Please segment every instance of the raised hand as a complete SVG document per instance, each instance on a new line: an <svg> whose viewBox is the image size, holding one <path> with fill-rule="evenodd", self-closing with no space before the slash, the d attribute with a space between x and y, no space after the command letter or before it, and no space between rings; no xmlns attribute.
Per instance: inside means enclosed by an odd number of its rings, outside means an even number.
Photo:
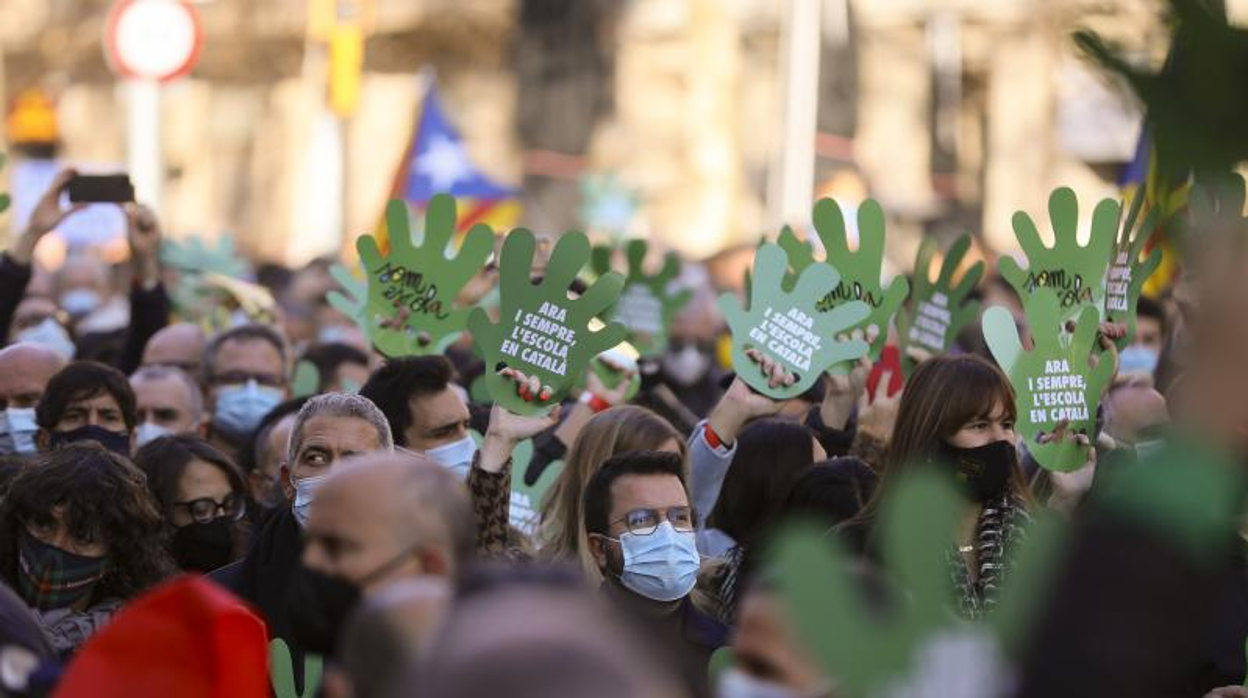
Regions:
<svg viewBox="0 0 1248 698"><path fill-rule="evenodd" d="M942 263L937 279L933 282L930 275L931 262L938 248L937 242L932 237L926 237L920 246L914 268L914 280L909 307L903 307L899 312L897 322L903 369L908 376L917 364L914 355L938 355L947 353L960 331L977 318L981 305L978 300L967 300L983 276L985 265L981 260L970 267L955 286L953 277L970 247L971 237L963 234L950 248Z"/></svg>
<svg viewBox="0 0 1248 698"><path fill-rule="evenodd" d="M1106 321L1124 325L1125 333L1115 341L1119 350L1125 349L1134 340L1137 326L1137 304L1144 285L1163 260L1161 248L1155 248L1144 260L1140 259L1143 249L1151 238L1159 221L1157 209L1151 209L1137 230L1136 225L1146 195L1141 188L1133 197L1125 220L1113 247L1108 275L1103 317Z"/></svg>
<svg viewBox="0 0 1248 698"><path fill-rule="evenodd" d="M160 250L163 236L159 222L151 208L139 204L129 203L124 208L127 219L128 242L136 276L144 286L150 287L160 281Z"/></svg>
<svg viewBox="0 0 1248 698"><path fill-rule="evenodd" d="M858 326L865 330L875 327L875 340L871 343L870 354L872 360L878 360L887 340L889 324L909 293L909 282L899 275L885 289L881 280L886 235L884 213L877 201L868 198L859 206L857 217L859 237L857 251L851 251L844 216L839 205L833 199L823 199L815 204L813 211L813 223L826 251L826 262L839 272L840 280L820 304L819 311L825 312L851 301L864 301L869 307L869 314Z"/></svg>
<svg viewBox="0 0 1248 698"><path fill-rule="evenodd" d="M1025 437L1028 448L1041 466L1049 470L1066 471L1078 469L1087 463L1090 439L1094 434L1097 407L1116 370L1112 347L1095 351L1099 318L1095 308L1085 307L1079 316L1072 335L1063 336L1057 297L1045 295L1037 299L1028 315L1033 325L1034 349L1025 352L1011 313L1002 307L990 307L983 317L984 336L995 359L1009 377L1017 394L1017 431ZM1061 439L1039 437L1055 433L1065 421L1069 428ZM1076 436L1089 436L1088 442L1079 441Z"/></svg>
<svg viewBox="0 0 1248 698"><path fill-rule="evenodd" d="M822 312L815 311L816 300L838 285L839 275L833 267L820 263L809 264L799 275L791 291L786 291L782 286L789 258L777 245L765 244L756 253L748 310L741 308L733 294L723 294L719 300L719 306L732 332L733 366L739 376L753 388L775 399L788 399L801 394L810 388L822 373L834 364L855 361L867 352L868 344L860 339L839 340L835 338L863 321L870 313L867 304L859 301L849 301ZM773 385L768 375L759 370L760 363L747 354L752 349L775 361L795 379L785 385Z"/></svg>
<svg viewBox="0 0 1248 698"><path fill-rule="evenodd" d="M611 323L593 332L600 316L615 303L624 284L624 276L612 271L599 278L579 299L569 299L568 288L588 259L591 250L586 236L571 231L559 238L540 284L529 280L537 241L529 230L517 229L506 237L500 258L500 320L493 324L484 310L476 308L468 318L468 328L487 367L486 386L495 401L511 411L525 416L540 413L559 403L582 377L591 358L623 341L627 330L619 323ZM538 383L535 393L525 401L508 378L493 371L512 367Z"/></svg>
<svg viewBox="0 0 1248 698"><path fill-rule="evenodd" d="M1057 300L1062 321L1076 318L1084 307L1091 307L1100 311L1104 301L1106 272L1117 235L1120 206L1114 199L1101 199L1093 213L1089 243L1085 246L1078 244L1078 205L1076 195L1070 188L1062 187L1052 191L1049 201L1049 212L1055 240L1053 248L1045 246L1031 217L1023 211L1016 212L1012 220L1017 240L1028 260L1028 268L1023 270L1012 257L1004 256L999 260L999 272L1017 292L1029 318L1032 305L1044 298L1051 297Z"/></svg>
<svg viewBox="0 0 1248 698"><path fill-rule="evenodd" d="M469 309L453 307L459 292L485 264L493 248L493 232L484 223L473 226L464 238L457 254L448 258L447 252L456 228L456 211L453 197L438 194L430 202L427 210L423 243L418 248L412 241L406 204L392 200L387 207L386 218L390 247L389 253L383 256L374 236L362 236L357 241L357 250L368 277L368 297L365 319L369 328L366 332L378 350L390 357L441 353L465 327Z"/></svg>
<svg viewBox="0 0 1248 698"><path fill-rule="evenodd" d="M663 266L657 274L650 275L645 273L643 266L649 245L643 240L630 240L625 247L625 253L628 263L628 272L623 292L611 315L629 329L629 341L645 356L659 355L666 349L668 332L675 316L692 297L692 290L686 289L673 294L668 291L669 284L680 274L681 264L679 257L671 251L666 255ZM594 258L595 267L602 262Z"/></svg>
<svg viewBox="0 0 1248 698"><path fill-rule="evenodd" d="M25 230L8 252L14 261L24 265L30 264L36 246L45 235L55 229L68 216L87 207L84 203L71 204L67 207L62 206L60 200L62 195L67 189L71 180L77 175L77 170L65 169L57 173L50 183L48 188L36 204L32 211Z"/></svg>

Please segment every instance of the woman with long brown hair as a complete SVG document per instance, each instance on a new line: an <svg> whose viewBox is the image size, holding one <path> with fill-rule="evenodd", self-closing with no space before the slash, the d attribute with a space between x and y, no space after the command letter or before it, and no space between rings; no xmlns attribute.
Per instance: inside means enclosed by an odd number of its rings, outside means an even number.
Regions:
<svg viewBox="0 0 1248 698"><path fill-rule="evenodd" d="M1013 550L1024 534L1034 504L1019 464L1014 389L998 367L975 355L936 357L921 363L907 383L900 404L892 440L877 490L859 515L838 529L857 549L874 558L876 514L904 474L920 468L936 467L948 472L968 504L957 535L957 548L950 551L950 568L960 592L960 610L966 618L978 618L995 603L995 597L1009 571ZM1066 500L1080 496L1087 485L1085 476L1054 476L1054 499ZM1068 437L1086 446L1087 437L1073 434ZM1089 466L1095 461L1095 451L1089 447Z"/></svg>

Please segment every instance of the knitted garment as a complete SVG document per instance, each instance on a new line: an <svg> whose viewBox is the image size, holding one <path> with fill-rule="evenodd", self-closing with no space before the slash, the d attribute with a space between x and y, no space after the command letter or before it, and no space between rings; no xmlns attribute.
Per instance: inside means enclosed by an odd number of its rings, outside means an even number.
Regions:
<svg viewBox="0 0 1248 698"><path fill-rule="evenodd" d="M1024 538L1026 529L1031 520L1021 500L1009 494L985 505L978 520L974 542L978 567L978 579L972 583L966 564L958 551L951 548L947 556L957 595L959 615L968 620L980 620L995 607L1000 589L1005 583L1014 562L1012 557L1016 546Z"/></svg>

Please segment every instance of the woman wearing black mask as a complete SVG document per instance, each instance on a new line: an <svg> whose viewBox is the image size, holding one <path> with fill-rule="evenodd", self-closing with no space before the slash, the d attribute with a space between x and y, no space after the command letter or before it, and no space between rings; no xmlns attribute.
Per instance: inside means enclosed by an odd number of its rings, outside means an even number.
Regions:
<svg viewBox="0 0 1248 698"><path fill-rule="evenodd" d="M180 568L190 572L209 572L232 562L241 556L246 538L244 515L246 511L246 487L240 470L226 455L199 437L187 434L157 438L141 448L135 456L136 465L147 474L148 486L172 530L170 552Z"/></svg>
<svg viewBox="0 0 1248 698"><path fill-rule="evenodd" d="M108 622L121 605L174 571L165 549L160 515L139 471L127 460L94 444L70 444L42 457L16 475L0 505L0 580L16 591L31 610L59 654L71 653Z"/></svg>
<svg viewBox="0 0 1248 698"><path fill-rule="evenodd" d="M957 547L949 553L950 571L960 592L959 609L965 618L976 619L997 602L995 596L1009 574L1013 554L1030 521L1028 509L1035 506L1018 463L1015 394L1006 376L994 365L975 355L935 357L919 365L905 386L886 463L877 490L858 516L838 528L848 541L870 557L876 557L875 519L881 502L887 499L900 479L909 470L934 466L947 473L968 504L957 537ZM1068 502L1081 496L1089 481L1080 475L1054 478L1053 499Z"/></svg>

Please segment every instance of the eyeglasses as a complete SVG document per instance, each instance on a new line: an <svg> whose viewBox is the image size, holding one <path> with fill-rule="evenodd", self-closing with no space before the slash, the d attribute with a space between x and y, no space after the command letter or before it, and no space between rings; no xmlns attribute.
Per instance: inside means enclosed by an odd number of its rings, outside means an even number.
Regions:
<svg viewBox="0 0 1248 698"><path fill-rule="evenodd" d="M245 501L240 494L231 494L219 503L211 498L203 498L182 502L174 502L171 506L184 508L196 523L208 523L218 518L226 518L232 521L239 521L245 513Z"/></svg>
<svg viewBox="0 0 1248 698"><path fill-rule="evenodd" d="M674 530L681 532L693 532L695 528L695 517L694 510L687 506L668 507L665 511L655 509L645 508L631 510L623 517L611 523L624 522L628 531L635 535L650 535L654 533L664 520L670 522Z"/></svg>

